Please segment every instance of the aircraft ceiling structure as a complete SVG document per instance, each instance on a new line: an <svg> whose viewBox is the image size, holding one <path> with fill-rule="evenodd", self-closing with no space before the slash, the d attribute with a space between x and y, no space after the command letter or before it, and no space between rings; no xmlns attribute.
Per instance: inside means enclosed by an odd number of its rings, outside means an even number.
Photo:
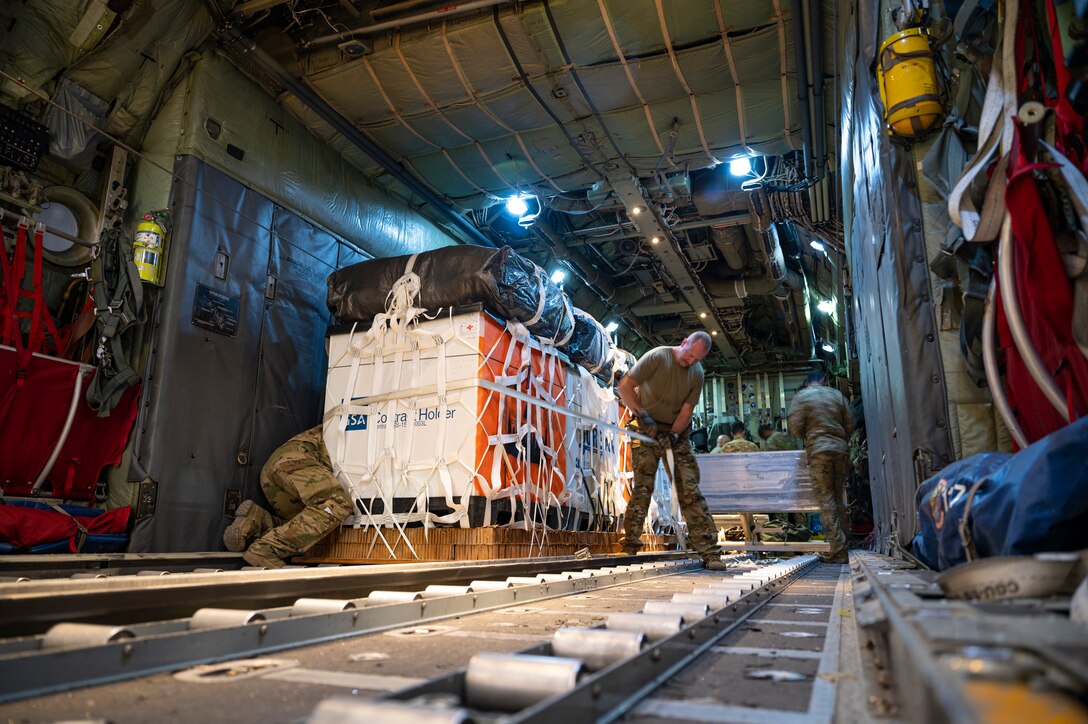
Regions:
<svg viewBox="0 0 1088 724"><path fill-rule="evenodd" d="M835 5L774 0L562 0L482 0L456 5L414 0L402 2L250 0L220 14L220 41L234 60L254 75L309 127L381 186L427 211L436 197L495 244L508 244L544 266L567 274L566 288L576 302L603 322L618 322L620 342L636 352L703 328L714 335L716 350L707 363L713 370L793 369L845 360L842 229L830 173L834 154L833 99ZM527 211L513 216L506 208L511 196L525 199ZM745 176L730 173L737 158L752 166ZM348 132L327 120L329 111L350 123ZM314 113L314 95L327 113Z"/></svg>

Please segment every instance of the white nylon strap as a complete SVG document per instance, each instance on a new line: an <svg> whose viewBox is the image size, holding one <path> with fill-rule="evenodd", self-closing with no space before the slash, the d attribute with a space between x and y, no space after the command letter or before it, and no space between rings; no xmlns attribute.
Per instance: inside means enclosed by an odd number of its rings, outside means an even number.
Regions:
<svg viewBox="0 0 1088 724"><path fill-rule="evenodd" d="M566 295L563 295L561 299L564 308L564 312L569 325L569 331L561 339L553 340L553 344L558 347L563 347L568 344L574 333L575 329L575 321L572 307Z"/></svg>
<svg viewBox="0 0 1088 724"><path fill-rule="evenodd" d="M532 318L523 323L528 327L534 325L541 319L544 312L545 304L545 278L543 270L538 267L535 269L538 285L538 301L537 308Z"/></svg>
<svg viewBox="0 0 1088 724"><path fill-rule="evenodd" d="M1088 182L1078 169L1069 160L1054 147L1042 141L1040 143L1057 165L1058 174L1051 174L1060 185L1064 186L1079 221L1081 233L1076 236L1080 241L1080 247L1074 254L1063 254L1063 262L1066 267L1066 273L1073 281L1074 286L1073 337L1082 354L1088 358L1088 332L1083 321L1088 313L1082 302L1086 299L1085 287L1088 287L1088 271L1083 267L1085 250L1084 234L1088 232Z"/></svg>
<svg viewBox="0 0 1088 724"><path fill-rule="evenodd" d="M665 448L665 456L662 461L665 465L665 470L670 484L669 488L670 496L670 512L673 522L673 528L681 545L686 548L685 542L686 538L681 525L682 517L680 509L678 493L674 474L675 470L675 460L673 451L671 445Z"/></svg>
<svg viewBox="0 0 1088 724"><path fill-rule="evenodd" d="M1016 29L1018 17L1018 0L1006 0L1003 37L994 55L984 103L979 123L978 151L965 168L949 196L948 209L951 221L961 227L966 241L989 241L997 238L1005 211L1004 194L1007 181L1007 156L1012 140L1012 119L1016 112L1016 79L1015 56ZM982 178L996 155L1000 160L990 180L981 209L977 209L970 192Z"/></svg>

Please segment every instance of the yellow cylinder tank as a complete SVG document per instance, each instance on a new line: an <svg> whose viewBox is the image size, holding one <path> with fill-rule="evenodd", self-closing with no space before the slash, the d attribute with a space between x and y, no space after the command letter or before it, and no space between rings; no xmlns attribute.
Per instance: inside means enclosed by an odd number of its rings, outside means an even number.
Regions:
<svg viewBox="0 0 1088 724"><path fill-rule="evenodd" d="M879 90L885 109L885 123L890 133L910 138L921 137L940 123L944 115L944 107L939 90L933 51L928 33L922 28L911 28L895 34L886 39L879 50L878 78Z"/></svg>
<svg viewBox="0 0 1088 724"><path fill-rule="evenodd" d="M134 260L141 279L146 282L157 285L161 284L160 276L162 264L163 242L165 232L162 226L156 222L151 214L145 214L136 229L133 242Z"/></svg>

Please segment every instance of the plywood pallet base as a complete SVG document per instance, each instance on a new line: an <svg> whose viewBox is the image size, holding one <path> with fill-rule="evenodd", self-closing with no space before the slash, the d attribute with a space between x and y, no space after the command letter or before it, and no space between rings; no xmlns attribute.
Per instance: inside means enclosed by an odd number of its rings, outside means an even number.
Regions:
<svg viewBox="0 0 1088 724"><path fill-rule="evenodd" d="M588 548L591 554L621 554L621 532L584 532L557 530L529 530L503 527L407 529L404 533L411 547L402 539L399 531L392 528L379 529L394 552L389 551L374 528L354 528L344 527L319 542L302 557L294 558L299 562L344 563L382 563L428 561L483 560L572 556L580 549ZM642 538L644 552L673 550L676 546L675 536L645 534Z"/></svg>

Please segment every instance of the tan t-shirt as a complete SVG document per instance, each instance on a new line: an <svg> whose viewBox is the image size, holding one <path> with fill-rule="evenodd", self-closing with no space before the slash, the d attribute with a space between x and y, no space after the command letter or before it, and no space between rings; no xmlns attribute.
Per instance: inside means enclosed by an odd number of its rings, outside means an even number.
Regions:
<svg viewBox="0 0 1088 724"><path fill-rule="evenodd" d="M704 372L700 362L685 368L676 361L671 346L662 346L647 352L627 373L636 382L640 403L657 422L671 425L676 419L683 404L688 403L695 405L701 393L704 379Z"/></svg>

